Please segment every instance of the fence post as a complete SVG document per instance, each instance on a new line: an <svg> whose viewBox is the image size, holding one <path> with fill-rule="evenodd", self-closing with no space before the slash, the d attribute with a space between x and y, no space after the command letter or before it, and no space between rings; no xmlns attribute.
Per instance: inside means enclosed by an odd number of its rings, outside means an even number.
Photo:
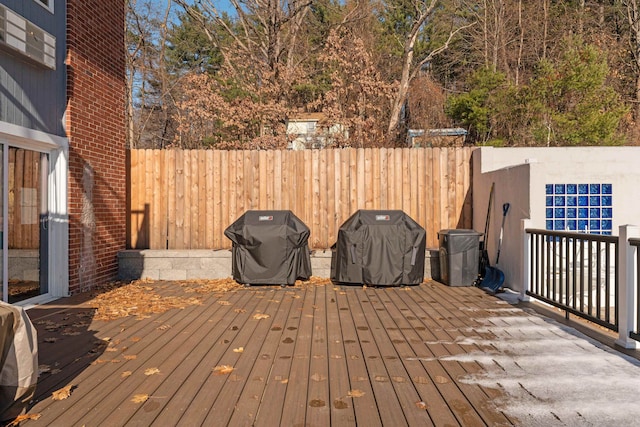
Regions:
<svg viewBox="0 0 640 427"><path fill-rule="evenodd" d="M630 245L627 239L640 237L640 228L632 225L623 225L619 227L619 258L617 261L619 276L619 301L615 302L619 305L619 336L615 343L625 348L636 349L637 342L629 337L629 333L635 330L637 322L637 294L638 268L636 260L637 247Z"/></svg>
<svg viewBox="0 0 640 427"><path fill-rule="evenodd" d="M531 267L530 245L531 237L526 231L527 228L531 228L532 220L530 219L521 219L521 230L523 237L522 241L523 243L521 250L522 257L521 272L520 271L522 287L519 298L522 301L526 302L530 301L530 297L525 293L530 289L531 273L530 275Z"/></svg>

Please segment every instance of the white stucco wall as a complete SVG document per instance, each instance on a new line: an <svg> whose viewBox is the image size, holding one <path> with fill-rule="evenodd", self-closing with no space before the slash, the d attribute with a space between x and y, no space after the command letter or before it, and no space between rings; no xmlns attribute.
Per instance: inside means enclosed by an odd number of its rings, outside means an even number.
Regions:
<svg viewBox="0 0 640 427"><path fill-rule="evenodd" d="M603 183L612 184L613 234L617 234L618 226L626 224L640 225L640 147L583 147L549 148L503 148L483 147L473 153L473 224L475 231L484 232L488 200L491 183L495 181L494 200L487 244L492 265L496 259L496 252L502 217L503 203L511 203L506 219L499 268L505 272L505 286L521 292L524 281L520 268L523 262L520 249L523 243L523 236L521 232L521 219L530 219L532 228L545 229L546 212L545 208L546 184L580 184Z"/></svg>

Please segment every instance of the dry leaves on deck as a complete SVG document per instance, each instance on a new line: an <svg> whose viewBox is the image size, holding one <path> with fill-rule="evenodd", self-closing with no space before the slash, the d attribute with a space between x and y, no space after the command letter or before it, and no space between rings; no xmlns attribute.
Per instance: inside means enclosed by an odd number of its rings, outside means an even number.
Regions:
<svg viewBox="0 0 640 427"><path fill-rule="evenodd" d="M237 290L243 287L231 278L224 278L222 279L199 279L186 281L174 282L185 288L185 292L193 292L205 294L216 293L224 293Z"/></svg>
<svg viewBox="0 0 640 427"><path fill-rule="evenodd" d="M149 395L147 394L137 394L132 397L131 402L136 403L142 403L146 402L149 398Z"/></svg>
<svg viewBox="0 0 640 427"><path fill-rule="evenodd" d="M151 314L162 313L175 308L184 308L190 305L198 305L202 302L197 298L165 297L158 295L148 281L140 280L128 284L114 283L98 289L102 292L98 294L89 303L95 306L97 309L94 319L99 320L112 320L133 315L143 318Z"/></svg>
<svg viewBox="0 0 640 427"><path fill-rule="evenodd" d="M270 317L270 315L261 313L256 313L255 315L254 313L253 319L257 320L266 319Z"/></svg>
<svg viewBox="0 0 640 427"><path fill-rule="evenodd" d="M70 385L67 386L52 393L52 399L55 400L63 400L68 398L71 394L71 392L74 386L70 384Z"/></svg>
<svg viewBox="0 0 640 427"><path fill-rule="evenodd" d="M147 376L148 376L160 373L160 371L158 368L154 367L153 368L149 368L145 370L144 374Z"/></svg>
<svg viewBox="0 0 640 427"><path fill-rule="evenodd" d="M362 391L357 389L352 389L354 390L350 390L347 394L348 397L356 398L361 397L365 395L365 392Z"/></svg>
<svg viewBox="0 0 640 427"><path fill-rule="evenodd" d="M38 413L36 414L28 414L20 415L13 420L13 421L6 425L6 427L14 427L19 425L22 421L31 420L38 420L41 416L42 415Z"/></svg>
<svg viewBox="0 0 640 427"><path fill-rule="evenodd" d="M295 287L301 288L305 288L311 286L319 286L332 285L331 281L327 278L323 278L315 276L311 276L308 280L304 281L297 280L295 283Z"/></svg>
<svg viewBox="0 0 640 427"><path fill-rule="evenodd" d="M219 375L222 375L231 373L234 369L232 366L226 365L221 365L214 368L213 367L213 372Z"/></svg>

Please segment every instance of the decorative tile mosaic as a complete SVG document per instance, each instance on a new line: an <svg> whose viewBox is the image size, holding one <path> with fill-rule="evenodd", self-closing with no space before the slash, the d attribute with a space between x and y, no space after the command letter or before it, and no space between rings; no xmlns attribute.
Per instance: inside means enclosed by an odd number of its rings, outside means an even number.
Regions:
<svg viewBox="0 0 640 427"><path fill-rule="evenodd" d="M594 234L612 235L612 184L546 184L546 229L551 230L579 232Z"/></svg>

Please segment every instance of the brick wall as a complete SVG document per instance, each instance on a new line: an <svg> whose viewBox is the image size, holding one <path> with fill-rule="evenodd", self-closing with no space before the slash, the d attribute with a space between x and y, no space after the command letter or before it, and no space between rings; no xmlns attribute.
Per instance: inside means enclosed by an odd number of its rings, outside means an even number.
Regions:
<svg viewBox="0 0 640 427"><path fill-rule="evenodd" d="M124 38L124 0L67 0L67 70L68 74L66 124L69 141L69 292L74 293L115 279L117 275L117 252L125 247L126 180L125 162L125 73Z"/></svg>

